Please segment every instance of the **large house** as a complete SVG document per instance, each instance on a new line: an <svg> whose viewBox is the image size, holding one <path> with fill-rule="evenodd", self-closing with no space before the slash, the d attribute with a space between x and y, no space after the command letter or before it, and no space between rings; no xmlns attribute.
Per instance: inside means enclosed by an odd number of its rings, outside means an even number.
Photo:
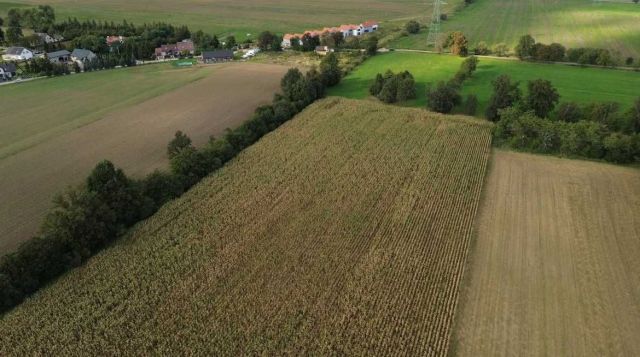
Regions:
<svg viewBox="0 0 640 357"><path fill-rule="evenodd" d="M302 34L286 34L283 36L283 40L281 44L283 48L290 48L293 44L294 39L301 41L302 37L307 34L312 37L320 36L324 33L335 33L340 32L346 38L353 36L358 36L377 31L379 26L377 22L373 21L367 21L359 25L349 24L341 25L337 27L324 28L321 30L316 30L306 31Z"/></svg>
<svg viewBox="0 0 640 357"><path fill-rule="evenodd" d="M204 64L205 63L225 62L233 60L234 56L233 51L229 50L217 50L213 51L204 51L202 54Z"/></svg>
<svg viewBox="0 0 640 357"><path fill-rule="evenodd" d="M66 63L70 60L71 56L70 52L66 50L58 50L60 51L51 52L46 54L46 57L53 63Z"/></svg>
<svg viewBox="0 0 640 357"><path fill-rule="evenodd" d="M188 54L193 55L195 51L194 43L190 39L186 39L182 41L174 44L161 45L163 46L155 49L155 53L156 59L163 59L180 57L183 54Z"/></svg>
<svg viewBox="0 0 640 357"><path fill-rule="evenodd" d="M84 71L85 69L85 64L91 61L96 58L97 58L96 54L89 50L85 49L74 49L70 56L72 61L73 61L79 65L80 69Z"/></svg>
<svg viewBox="0 0 640 357"><path fill-rule="evenodd" d="M4 64L0 64L0 82L5 81L7 81L15 77L16 73L16 67L14 63L2 63Z"/></svg>
<svg viewBox="0 0 640 357"><path fill-rule="evenodd" d="M6 53L2 56L5 61L24 61L32 59L34 57L34 53L30 50L26 48L22 47L10 47L4 52Z"/></svg>

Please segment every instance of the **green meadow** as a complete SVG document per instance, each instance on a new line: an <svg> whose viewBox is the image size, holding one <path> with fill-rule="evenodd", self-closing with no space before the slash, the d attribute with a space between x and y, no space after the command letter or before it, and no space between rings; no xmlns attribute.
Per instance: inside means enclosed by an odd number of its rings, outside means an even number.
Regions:
<svg viewBox="0 0 640 357"><path fill-rule="evenodd" d="M525 34L530 34L540 42L549 43L556 42L568 47L597 47L606 48L618 52L621 57L631 56L635 58L640 58L640 4L635 4L630 0L601 1L583 0L477 0L472 4L458 11L449 13L449 19L442 24L442 32L463 31L472 45L482 40L491 46L503 42L511 48L516 44L519 37ZM392 45L396 48L426 49L427 29L419 34L401 38Z"/></svg>
<svg viewBox="0 0 640 357"><path fill-rule="evenodd" d="M478 115L482 114L492 93L492 80L501 74L507 74L513 79L520 82L521 89L526 93L526 81L540 78L550 80L560 93L562 101L572 101L583 103L598 101L612 101L620 103L624 107L628 107L640 94L640 72L594 68L586 68L558 65L530 63L504 59L481 58L478 67L472 78L464 82L463 95L474 94L478 97L480 104ZM350 74L337 86L330 89L329 94L351 98L362 99L370 97L368 89L377 73L382 73L389 69L395 72L407 70L416 78L418 98L403 105L421 107L426 106L425 92L428 84L450 79L457 71L463 59L455 56L410 52L390 52L370 58Z"/></svg>

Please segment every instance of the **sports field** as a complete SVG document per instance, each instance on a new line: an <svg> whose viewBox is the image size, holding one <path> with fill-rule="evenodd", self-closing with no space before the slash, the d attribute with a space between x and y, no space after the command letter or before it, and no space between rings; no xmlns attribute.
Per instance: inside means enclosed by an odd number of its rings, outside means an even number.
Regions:
<svg viewBox="0 0 640 357"><path fill-rule="evenodd" d="M31 237L36 231L55 194L64 190L67 186L79 184L99 160L109 159L136 178L157 168L166 166L166 146L176 130L182 130L191 136L195 144L204 144L210 135L220 135L225 128L234 126L248 118L257 105L269 102L278 88L287 66L236 63L229 64L177 69L169 65L153 65L68 76L9 85L0 87L3 109L0 118L1 153L0 159L0 254L16 247L18 243Z"/></svg>
<svg viewBox="0 0 640 357"><path fill-rule="evenodd" d="M558 42L567 47L593 47L606 48L619 52L623 59L629 56L640 59L640 4L633 4L631 0L600 1L586 0L475 0L474 3L460 11L453 13L442 25L442 32L463 31L472 45L482 40L491 45L504 42L512 49L521 35L530 34L538 41L546 43ZM426 49L427 30L420 34L400 39L393 46L400 48Z"/></svg>
<svg viewBox="0 0 640 357"><path fill-rule="evenodd" d="M560 93L562 101L575 101L581 103L597 101L612 101L620 103L624 107L628 107L640 94L640 72L634 72L594 68L584 68L561 65L553 65L522 62L514 60L481 58L477 70L471 79L464 82L463 94L476 94L481 104L476 115L483 115L484 110L493 91L491 81L501 74L506 74L516 81L521 81L520 89L526 92L526 81L541 78L550 80ZM338 86L331 89L329 94L361 99L369 97L368 90L377 73L383 73L388 69L395 71L409 70L416 78L418 98L405 104L411 106L426 106L426 83L435 83L440 80L450 80L457 71L463 59L455 56L399 51L378 55L369 59L346 77Z"/></svg>
<svg viewBox="0 0 640 357"><path fill-rule="evenodd" d="M501 151L494 151L477 223L477 235L471 253L457 317L454 347L455 355L472 356L532 355L539 356L634 356L640 355L640 265L640 170L605 164Z"/></svg>
<svg viewBox="0 0 640 357"><path fill-rule="evenodd" d="M458 293L490 151L492 126L487 122L361 101L330 97L312 105L302 113L240 154L236 159L134 229L132 233L38 293L0 319L0 355L81 355L106 352L113 354L163 354L246 355L371 354L442 355L447 351Z"/></svg>
<svg viewBox="0 0 640 357"><path fill-rule="evenodd" d="M417 13L432 11L422 0L356 0L346 1L330 0L324 1L302 0L297 1L283 0L120 0L103 1L99 0L84 0L81 5L75 0L14 0L4 3L0 1L0 12L11 7L9 3L20 4L48 4L54 7L58 19L65 19L70 16L82 19L115 21L120 23L123 19L138 24L162 21L171 23L188 25L192 28L218 33L232 33L243 38L249 32L255 38L260 31L269 30L283 33L338 25L344 23L359 23L371 19L380 21L387 20L402 20L415 17ZM462 0L449 0L452 5L461 3Z"/></svg>

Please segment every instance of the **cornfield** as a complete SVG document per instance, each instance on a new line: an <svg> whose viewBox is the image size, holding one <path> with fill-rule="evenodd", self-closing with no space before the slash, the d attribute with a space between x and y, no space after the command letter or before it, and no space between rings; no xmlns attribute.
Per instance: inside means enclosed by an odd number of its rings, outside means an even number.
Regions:
<svg viewBox="0 0 640 357"><path fill-rule="evenodd" d="M363 101L329 98L310 106L299 116L248 149L230 163L134 229L131 234L43 290L0 319L0 355L193 354L218 355L282 354L446 355L472 229L490 151L491 125L483 122Z"/></svg>

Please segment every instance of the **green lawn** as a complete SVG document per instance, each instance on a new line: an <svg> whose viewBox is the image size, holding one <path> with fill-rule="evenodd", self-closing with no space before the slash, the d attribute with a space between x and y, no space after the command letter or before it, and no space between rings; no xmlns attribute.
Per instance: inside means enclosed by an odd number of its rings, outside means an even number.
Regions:
<svg viewBox="0 0 640 357"><path fill-rule="evenodd" d="M603 47L619 52L622 57L631 56L640 58L640 4L636 5L629 0L619 0L595 3L591 0L475 0L474 3L460 11L451 14L448 21L443 22L442 29L443 33L451 31L464 31L472 45L482 40L491 45L498 43L505 43L512 49L520 36L531 33L538 41L546 43L557 42L569 47ZM401 39L393 44L397 48L426 49L426 32Z"/></svg>
<svg viewBox="0 0 640 357"><path fill-rule="evenodd" d="M463 94L476 94L480 102L479 114L483 113L492 92L491 81L500 74L506 74L521 82L520 87L525 90L527 80L541 78L550 80L560 93L562 101L573 101L584 103L595 101L616 101L627 107L640 95L640 73L619 70L573 67L562 65L539 64L508 60L481 58L478 68L473 77L464 83ZM417 83L418 99L405 103L410 106L426 106L425 92L427 84L449 79L454 75L463 59L455 56L408 52L392 52L378 55L368 60L349 75L337 86L330 89L329 94L360 99L369 97L368 89L377 73L381 73L389 69L396 71L409 70L414 76Z"/></svg>
<svg viewBox="0 0 640 357"><path fill-rule="evenodd" d="M109 112L138 103L204 77L211 71L211 67L203 67L180 69L175 68L169 64L160 64L87 73L32 81L23 83L0 86L0 96L2 104L0 115L0 159L41 142L47 139L96 120Z"/></svg>

